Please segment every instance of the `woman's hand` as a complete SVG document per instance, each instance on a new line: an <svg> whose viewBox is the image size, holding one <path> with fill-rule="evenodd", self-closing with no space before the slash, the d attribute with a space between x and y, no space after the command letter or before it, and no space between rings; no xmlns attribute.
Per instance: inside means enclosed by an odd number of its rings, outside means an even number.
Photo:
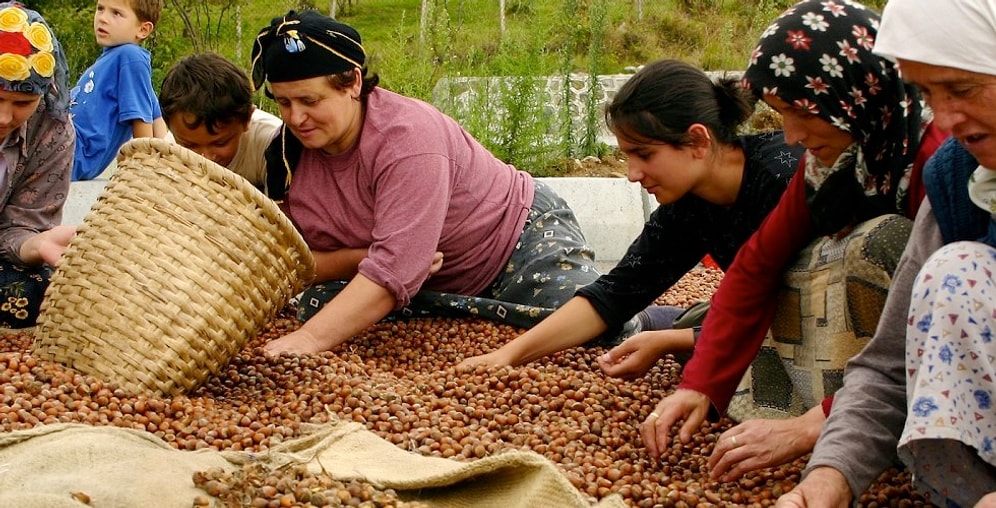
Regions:
<svg viewBox="0 0 996 508"><path fill-rule="evenodd" d="M659 402L655 409L641 425L641 434L644 444L653 458L661 457L668 447L668 438L671 428L680 421L684 421L679 430L678 436L682 443L688 443L692 438L693 434L705 420L711 402L705 394L689 389L679 389Z"/></svg>
<svg viewBox="0 0 996 508"><path fill-rule="evenodd" d="M430 277L436 273L441 269L443 262L443 253L439 251L434 253L432 262L429 268L429 275Z"/></svg>
<svg viewBox="0 0 996 508"><path fill-rule="evenodd" d="M775 504L776 508L846 508L850 503L852 495L849 484L843 474L831 467L820 467L811 471L794 489L780 497Z"/></svg>
<svg viewBox="0 0 996 508"><path fill-rule="evenodd" d="M300 354L316 353L333 349L384 318L397 305L393 295L385 288L360 273L338 294L309 319L299 329L263 345L264 353L271 356L283 353Z"/></svg>
<svg viewBox="0 0 996 508"><path fill-rule="evenodd" d="M505 349L499 349L488 353L464 359L456 367L458 371L472 370L480 366L491 368L492 367L504 367L512 365L511 361L505 354Z"/></svg>
<svg viewBox="0 0 996 508"><path fill-rule="evenodd" d="M76 231L76 226L68 225L61 225L41 232L30 237L22 243L19 253L22 261L27 264L34 265L47 264L51 266L55 266L63 254Z"/></svg>
<svg viewBox="0 0 996 508"><path fill-rule="evenodd" d="M302 329L298 329L279 338L268 342L263 347L264 353L269 356L276 356L283 353L294 354L306 354L322 352L330 349L324 343L307 331Z"/></svg>
<svg viewBox="0 0 996 508"><path fill-rule="evenodd" d="M800 417L776 420L770 419L754 419L745 421L720 435L708 463L711 478L725 482L734 481L747 472L783 464L802 456L812 451L825 420L822 408L819 404Z"/></svg>
<svg viewBox="0 0 996 508"><path fill-rule="evenodd" d="M974 508L996 508L996 492L992 492L982 497L976 504Z"/></svg>
<svg viewBox="0 0 996 508"><path fill-rule="evenodd" d="M606 325L594 308L586 298L575 296L536 325L495 351L463 360L457 365L457 369L468 369L479 365L490 367L518 366L535 360L550 354L573 347L580 346L606 330Z"/></svg>
<svg viewBox="0 0 996 508"><path fill-rule="evenodd" d="M693 332L689 330L663 330L642 332L634 335L601 356L597 360L602 371L609 376L630 379L643 376L664 354L669 353L690 351L694 343Z"/></svg>

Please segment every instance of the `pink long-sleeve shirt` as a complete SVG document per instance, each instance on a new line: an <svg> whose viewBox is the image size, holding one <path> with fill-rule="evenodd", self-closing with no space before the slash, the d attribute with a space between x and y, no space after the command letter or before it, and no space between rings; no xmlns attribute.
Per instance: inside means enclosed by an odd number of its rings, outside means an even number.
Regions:
<svg viewBox="0 0 996 508"><path fill-rule="evenodd" d="M362 129L357 143L345 153L332 156L320 150L305 150L293 175L284 208L313 251L332 251L344 248L368 248L368 256L359 263L358 272L393 293L398 309L422 288L475 296L487 288L503 269L520 236L533 199L534 185L531 175L497 159L456 122L427 103L378 88L369 95ZM427 280L428 270L436 250L444 253L442 269Z"/></svg>

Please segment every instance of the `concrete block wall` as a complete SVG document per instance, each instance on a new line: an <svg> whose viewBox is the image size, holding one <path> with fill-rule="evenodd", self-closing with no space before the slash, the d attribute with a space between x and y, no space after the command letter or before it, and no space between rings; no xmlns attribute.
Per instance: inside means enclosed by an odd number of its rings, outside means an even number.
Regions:
<svg viewBox="0 0 996 508"><path fill-rule="evenodd" d="M70 184L70 191L63 209L62 220L62 224L74 225L78 225L82 223L84 218L103 191L108 181L105 178L85 181L75 181Z"/></svg>
<svg viewBox="0 0 996 508"><path fill-rule="evenodd" d="M613 266L625 253L630 244L640 233L650 213L656 205L656 201L647 194L639 185L622 178L578 177L553 177L539 179L547 184L556 192L567 201L577 216L588 243L594 250L601 269L606 264Z"/></svg>
<svg viewBox="0 0 996 508"><path fill-rule="evenodd" d="M560 76L535 77L532 85L538 92L528 106L540 110L544 121L550 121L547 134L552 137L558 136L559 127L554 119L559 118L563 108L567 108L573 123L571 128L577 133L583 132L588 103L594 104L599 127L598 140L610 146L615 146L615 138L606 128L600 117L603 106L613 98L617 91L633 74L598 75L594 86L588 74L576 73L568 77ZM462 123L477 110L477 114L497 120L504 115L502 94L518 97L512 79L522 79L499 76L486 77L444 77L437 82L432 93L432 103ZM481 100L480 94L487 94L487 100ZM589 99L594 93L594 100Z"/></svg>
<svg viewBox="0 0 996 508"><path fill-rule="evenodd" d="M593 107L599 126L598 140L609 146L616 146L616 140L601 120L604 108L615 96L618 91L641 67L634 67L628 73L597 75L593 81L590 75L583 73L574 73L569 76L547 76L534 78L533 84L539 93L532 99L543 113L544 120L554 119L549 126L549 136L558 137L559 127L554 120L561 117L560 112L566 107L573 122L572 128L577 133L583 132L587 109ZM462 122L479 109L476 114L495 119L504 116L502 94L515 94L515 80L520 79L503 76L463 76L441 78L433 88L431 102L451 116ZM743 71L706 71L711 79L729 78L740 79Z"/></svg>

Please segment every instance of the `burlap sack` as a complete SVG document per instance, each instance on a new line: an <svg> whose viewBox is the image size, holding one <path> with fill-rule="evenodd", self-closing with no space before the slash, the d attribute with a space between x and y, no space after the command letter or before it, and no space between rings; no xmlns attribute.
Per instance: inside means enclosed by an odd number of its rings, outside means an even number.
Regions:
<svg viewBox="0 0 996 508"><path fill-rule="evenodd" d="M403 499L420 501L437 507L525 507L552 506L569 508L592 506L551 461L533 452L509 451L467 463L406 452L351 421L320 426L307 436L278 445L263 453L176 450L150 433L128 429L67 424L48 425L0 435L0 506L51 508L87 506L73 495L85 494L93 507L191 507L195 498L206 493L193 485L192 474L214 468L233 470L250 462L276 468L291 463L305 463L316 472L322 468L341 480L361 479L383 488L394 488ZM626 504L615 494L594 505L600 508L622 508Z"/></svg>
<svg viewBox="0 0 996 508"><path fill-rule="evenodd" d="M778 309L769 334L732 400L727 413L735 422L750 418L782 418L800 415L842 387L843 370L847 361L861 350L873 335L887 295L889 283L912 228L911 220L897 215L887 215L861 223L852 233L841 239L823 238L815 241L802 251L785 275L778 297Z"/></svg>

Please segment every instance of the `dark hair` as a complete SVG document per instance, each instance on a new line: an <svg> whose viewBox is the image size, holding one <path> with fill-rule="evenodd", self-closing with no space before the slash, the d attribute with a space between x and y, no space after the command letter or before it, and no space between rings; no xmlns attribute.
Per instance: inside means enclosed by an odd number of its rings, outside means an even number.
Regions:
<svg viewBox="0 0 996 508"><path fill-rule="evenodd" d="M191 122L183 122L191 130L203 125L213 135L217 126L235 121L249 122L252 112L252 91L247 74L226 58L216 53L207 52L188 56L175 63L168 71L162 83L159 98L163 119L167 121L175 114L190 113L195 119Z"/></svg>
<svg viewBox="0 0 996 508"><path fill-rule="evenodd" d="M334 89L343 90L353 85L356 79L355 68L333 74L325 76L328 82ZM360 93L360 99L363 100L379 85L379 75L375 73L368 76L368 68L364 66L360 71L363 80ZM268 85L264 89L264 93L267 98L275 99Z"/></svg>
<svg viewBox="0 0 996 508"><path fill-rule="evenodd" d="M345 89L353 85L356 79L356 74L352 68L350 70L328 76L329 83L335 88L340 90ZM360 99L365 99L379 83L379 76L375 73L368 76L368 67L363 67L360 71L363 80L360 95Z"/></svg>
<svg viewBox="0 0 996 508"><path fill-rule="evenodd" d="M725 78L714 81L700 69L681 61L668 59L656 61L643 67L621 87L605 110L605 120L608 127L614 134L638 141L654 141L676 146L686 145L693 142L687 130L692 124L699 123L707 127L720 143L731 144L737 135L738 127L753 115L756 99L739 85L739 79Z"/></svg>

